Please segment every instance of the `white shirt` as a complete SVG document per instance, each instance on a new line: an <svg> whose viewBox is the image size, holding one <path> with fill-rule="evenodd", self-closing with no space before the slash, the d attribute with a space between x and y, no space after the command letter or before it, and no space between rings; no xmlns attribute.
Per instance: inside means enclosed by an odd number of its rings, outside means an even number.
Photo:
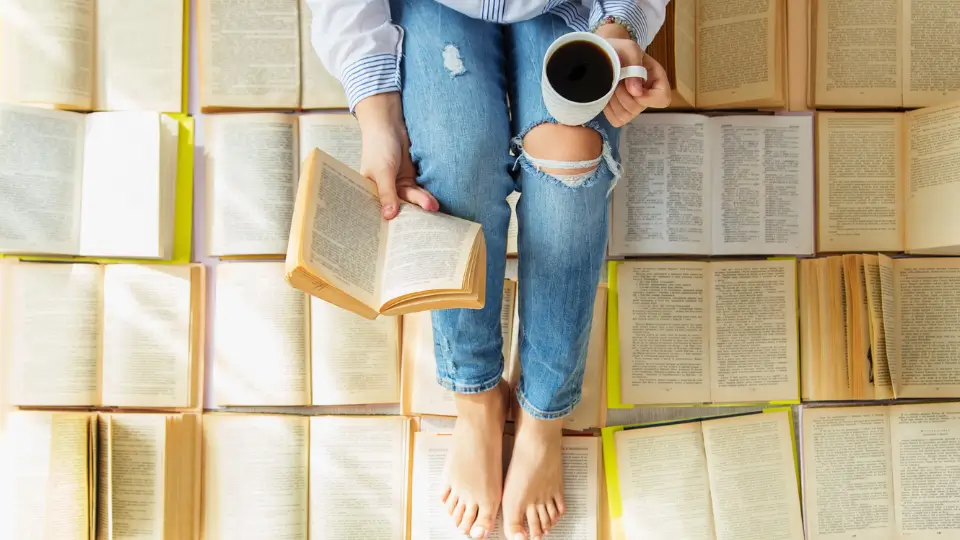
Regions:
<svg viewBox="0 0 960 540"><path fill-rule="evenodd" d="M389 0L306 0L312 11L312 43L327 70L339 79L345 90L351 111L359 101L371 95L400 90L399 60L401 56L403 29L391 22ZM590 31L608 17L612 17L627 29L644 49L664 22L667 0L419 0L424 2L437 1L470 17L503 24L522 21L547 13L559 16L575 31Z"/></svg>

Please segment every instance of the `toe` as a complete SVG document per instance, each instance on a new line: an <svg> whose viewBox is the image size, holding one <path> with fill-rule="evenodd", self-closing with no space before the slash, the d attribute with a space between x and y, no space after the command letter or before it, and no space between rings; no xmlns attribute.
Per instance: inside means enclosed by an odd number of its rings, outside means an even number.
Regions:
<svg viewBox="0 0 960 540"><path fill-rule="evenodd" d="M496 507L488 505L484 505L478 509L477 517L470 531L470 536L475 539L486 538L495 527Z"/></svg>
<svg viewBox="0 0 960 540"><path fill-rule="evenodd" d="M463 517L466 511L467 507L462 501L456 507L452 515L454 525L459 528Z"/></svg>
<svg viewBox="0 0 960 540"><path fill-rule="evenodd" d="M554 498L554 502L558 513L558 520L565 512L565 506L564 501L562 496L558 496Z"/></svg>
<svg viewBox="0 0 960 540"><path fill-rule="evenodd" d="M551 501L546 504L546 509L551 523L551 527L556 525L560 517L560 513L553 501Z"/></svg>
<svg viewBox="0 0 960 540"><path fill-rule="evenodd" d="M504 505L504 520L506 535L509 540L527 540L523 523L524 517L519 508L509 508Z"/></svg>
<svg viewBox="0 0 960 540"><path fill-rule="evenodd" d="M446 500L445 504L445 508L448 515L452 516L459 502L459 496L455 494L451 494Z"/></svg>
<svg viewBox="0 0 960 540"><path fill-rule="evenodd" d="M526 512L527 523L531 540L542 540L543 530L541 525L539 515L535 505L528 505Z"/></svg>
<svg viewBox="0 0 960 540"><path fill-rule="evenodd" d="M468 504L466 507L461 519L459 520L458 527L464 534L468 534L474 525L478 511L478 505L474 504Z"/></svg>
<svg viewBox="0 0 960 540"><path fill-rule="evenodd" d="M544 533L548 533L553 524L553 520L549 516L547 508L545 504L537 504L536 507L540 522Z"/></svg>

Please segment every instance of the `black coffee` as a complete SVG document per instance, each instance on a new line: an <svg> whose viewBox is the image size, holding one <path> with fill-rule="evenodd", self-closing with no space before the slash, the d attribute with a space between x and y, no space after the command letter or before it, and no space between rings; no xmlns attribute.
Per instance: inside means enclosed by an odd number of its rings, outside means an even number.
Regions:
<svg viewBox="0 0 960 540"><path fill-rule="evenodd" d="M587 41L573 41L559 47L548 61L546 69L547 78L552 86L562 97L573 102L586 103L595 101L605 96L612 86L614 74L614 69L607 54L599 46Z"/></svg>

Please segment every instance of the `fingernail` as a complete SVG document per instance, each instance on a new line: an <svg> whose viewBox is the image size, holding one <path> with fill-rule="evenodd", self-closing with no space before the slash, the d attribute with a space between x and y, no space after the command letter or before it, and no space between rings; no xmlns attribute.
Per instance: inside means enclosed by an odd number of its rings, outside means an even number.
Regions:
<svg viewBox="0 0 960 540"><path fill-rule="evenodd" d="M395 206L391 204L383 207L383 213L386 215L392 214L395 210Z"/></svg>
<svg viewBox="0 0 960 540"><path fill-rule="evenodd" d="M482 539L486 537L486 531L482 527L478 526L474 526L470 531L471 538L476 539Z"/></svg>

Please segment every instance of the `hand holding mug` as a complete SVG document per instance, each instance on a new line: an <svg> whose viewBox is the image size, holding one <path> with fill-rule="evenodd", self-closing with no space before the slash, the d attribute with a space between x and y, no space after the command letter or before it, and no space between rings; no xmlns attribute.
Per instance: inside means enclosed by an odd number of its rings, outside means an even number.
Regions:
<svg viewBox="0 0 960 540"><path fill-rule="evenodd" d="M640 65L646 68L648 74L645 81L638 78L628 78L620 81L613 95L604 109L604 114L613 126L618 127L625 125L647 108L666 108L671 102L671 92L667 75L663 67L652 57L644 52L638 43L630 39L615 37L605 37L617 52L622 67Z"/></svg>

